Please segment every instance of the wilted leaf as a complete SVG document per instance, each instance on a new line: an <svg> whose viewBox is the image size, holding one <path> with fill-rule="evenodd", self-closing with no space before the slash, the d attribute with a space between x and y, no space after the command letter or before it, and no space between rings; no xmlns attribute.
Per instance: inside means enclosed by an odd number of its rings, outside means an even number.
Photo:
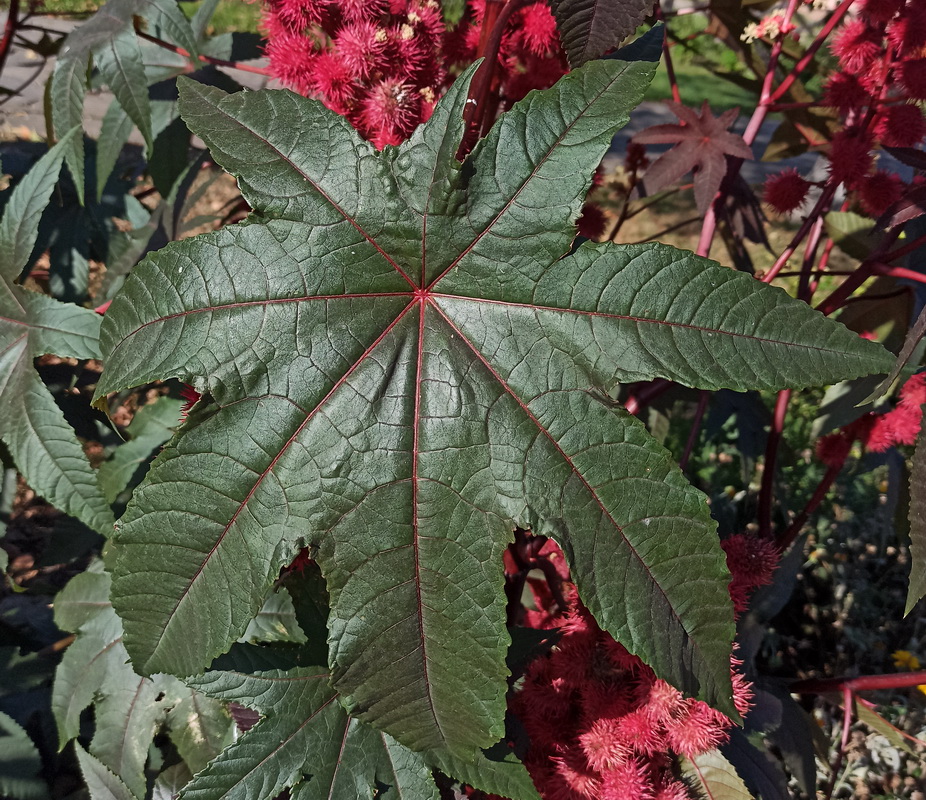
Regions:
<svg viewBox="0 0 926 800"><path fill-rule="evenodd" d="M668 680L732 711L728 656L733 630L725 564L705 502L636 419L615 407L606 394L620 382L665 377L705 388L771 388L813 384L882 369L888 354L769 286L665 245L617 247L587 243L570 255L575 223L594 169L649 81L654 65L610 60L587 64L544 93L533 93L500 119L462 166L456 160L469 72L448 92L429 121L403 146L377 152L342 119L316 102L280 90L227 94L183 80L180 112L222 165L234 173L255 214L248 222L167 247L138 266L105 316L107 364L97 396L160 378L179 377L205 394L134 495L117 538L113 600L126 625L128 647L139 670L187 675L203 669L244 632L282 568L307 544L325 576L330 594L329 641L333 685L348 708L410 747L468 754L500 737L504 710L506 629L501 555L517 525L554 537L567 554L583 600L605 628Z"/></svg>

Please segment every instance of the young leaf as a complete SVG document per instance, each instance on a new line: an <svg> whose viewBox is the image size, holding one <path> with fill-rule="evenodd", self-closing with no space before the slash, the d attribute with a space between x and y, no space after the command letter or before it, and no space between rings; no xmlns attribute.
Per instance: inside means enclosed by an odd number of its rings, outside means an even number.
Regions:
<svg viewBox="0 0 926 800"><path fill-rule="evenodd" d="M709 800L752 800L752 796L732 765L717 749L691 759L682 758L681 769L682 773L697 789L701 795Z"/></svg>
<svg viewBox="0 0 926 800"><path fill-rule="evenodd" d="M924 426L918 435L910 479L910 505L909 509L911 564L908 593L904 612L907 616L926 593L926 426Z"/></svg>
<svg viewBox="0 0 926 800"><path fill-rule="evenodd" d="M34 166L12 192L0 221L0 405L5 410L0 416L0 438L6 444L16 465L31 486L52 504L100 532L109 532L114 518L99 489L96 478L72 430L33 366L34 358L48 353L79 358L98 358L99 316L88 310L24 289L16 283L37 240L39 220L55 185L64 156L79 131L74 128Z"/></svg>
<svg viewBox="0 0 926 800"><path fill-rule="evenodd" d="M151 117L151 108L149 103L147 83L141 50L134 31L126 28L115 35L96 50L94 62L106 83L112 90L116 99L138 128L144 138L150 152L153 145Z"/></svg>
<svg viewBox="0 0 926 800"><path fill-rule="evenodd" d="M122 643L122 627L109 602L110 580L99 564L93 564L90 570L73 578L55 600L55 621L62 629L77 631L76 639L65 652L56 673L52 696L52 709L57 723L61 748L79 734L81 712L93 702L95 711L95 728L89 750L137 797L145 797L146 782L144 768L157 726L169 709L168 724L178 751L192 769L199 770L228 743L232 721L219 703L194 692L168 676L141 677L132 670Z"/></svg>
<svg viewBox="0 0 926 800"><path fill-rule="evenodd" d="M463 165L455 162L470 71L447 93L432 117L405 145L378 153L341 118L314 101L276 90L229 95L182 80L181 114L238 182L256 215L243 224L169 246L138 265L103 323L107 364L97 395L173 375L208 394L156 461L120 524L112 596L126 627L126 644L139 670L193 675L243 633L283 566L308 544L328 582L331 679L348 708L413 749L442 749L465 755L496 740L502 733L507 647L501 555L516 524L555 538L566 553L584 601L605 627L666 679L730 710L729 643L734 635L725 566L706 504L640 423L607 399L617 382L662 376L705 388L807 385L886 368L890 355L774 289L687 253L661 246L618 248L590 243L568 256L592 172L652 74L653 64L609 60L587 64L544 93L533 92L500 119Z"/></svg>
<svg viewBox="0 0 926 800"><path fill-rule="evenodd" d="M337 701L336 692L328 686L328 671L321 666L270 670L214 671L186 682L197 691L222 700L235 702L260 712L264 718L193 779L182 791L179 800L202 800L220 796L228 800L274 797L287 787L295 786L293 800L351 800L376 797L385 800L437 800L440 796L431 776L432 766L425 755L410 751L389 736L349 716ZM513 800L533 800L538 797L522 764L504 764L499 768L479 753L476 767L466 765L471 772L485 776L494 786L480 786L491 791L503 784ZM239 659L242 667L249 666L244 659ZM246 650L233 655L250 655Z"/></svg>
<svg viewBox="0 0 926 800"><path fill-rule="evenodd" d="M14 800L44 800L48 795L48 786L41 777L42 763L38 750L24 729L8 715L0 712L0 796Z"/></svg>
<svg viewBox="0 0 926 800"><path fill-rule="evenodd" d="M179 425L182 402L174 398L164 396L140 409L126 429L127 441L118 447L109 459L100 467L98 475L99 483L107 499L111 504L126 489L138 469L148 461L154 450L162 445L172 436L174 428Z"/></svg>
<svg viewBox="0 0 926 800"><path fill-rule="evenodd" d="M75 743L75 749L82 774L90 796L90 800L138 800L137 796L133 794L119 778L100 761L85 751L79 744Z"/></svg>
<svg viewBox="0 0 926 800"><path fill-rule="evenodd" d="M738 109L731 109L714 118L706 100L699 113L680 104L667 101L667 104L683 124L662 124L645 129L633 137L634 142L644 144L675 144L672 148L663 154L645 171L644 180L647 191L652 193L676 183L684 174L694 171L694 189L697 208L702 215L706 213L724 178L727 168L727 155L752 160L752 152L741 137L727 130L737 117Z"/></svg>
<svg viewBox="0 0 926 800"><path fill-rule="evenodd" d="M652 9L652 4L645 0L553 0L551 4L562 44L567 54L570 66L574 69L616 47L636 30Z"/></svg>

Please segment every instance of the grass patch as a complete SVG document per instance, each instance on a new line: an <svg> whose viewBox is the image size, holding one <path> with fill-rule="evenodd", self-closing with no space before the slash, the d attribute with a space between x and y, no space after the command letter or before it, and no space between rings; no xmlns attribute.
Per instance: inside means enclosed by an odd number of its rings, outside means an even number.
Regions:
<svg viewBox="0 0 926 800"><path fill-rule="evenodd" d="M683 104L698 108L706 100L715 112L735 107L750 109L756 105L757 99L754 94L718 77L705 68L692 64L675 64L676 76ZM661 62L653 81L643 99L653 101L672 100L672 94L664 63Z"/></svg>
<svg viewBox="0 0 926 800"><path fill-rule="evenodd" d="M260 2L249 3L244 0L220 0L207 31L211 35L229 32L257 32L261 9ZM103 3L99 0L46 0L37 7L38 13L46 13L54 15L86 16L96 11ZM192 17L196 10L201 4L201 0L180 3L181 8L188 17ZM9 8L9 0L0 0L0 9Z"/></svg>

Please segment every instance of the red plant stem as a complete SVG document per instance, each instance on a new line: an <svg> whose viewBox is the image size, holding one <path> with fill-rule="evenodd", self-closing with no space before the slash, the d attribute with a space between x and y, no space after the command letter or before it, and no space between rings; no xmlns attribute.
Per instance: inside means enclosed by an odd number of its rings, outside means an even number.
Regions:
<svg viewBox="0 0 926 800"><path fill-rule="evenodd" d="M824 228L824 216L820 214L811 230L806 244L799 282L797 297L807 303L811 301L813 293L811 282L811 277L816 261L817 250Z"/></svg>
<svg viewBox="0 0 926 800"><path fill-rule="evenodd" d="M772 88L778 63L783 47L783 37L780 37L772 46L766 73L764 77L757 105L748 123L742 137L747 146L752 146L769 111L769 106L772 101ZM732 179L738 175L744 161L741 157L727 158L727 171L720 189L707 211L696 251L698 255L708 256L716 232L717 220L717 210L723 202L727 191L726 187L732 183ZM790 28L792 19L798 7L799 0L789 0L782 25L784 29Z"/></svg>
<svg viewBox="0 0 926 800"><path fill-rule="evenodd" d="M800 245L813 228L818 218L831 201L835 193L837 186L830 181L824 188L813 209L805 218L789 244L776 260L772 267L765 274L761 280L766 283L770 283L787 263Z"/></svg>
<svg viewBox="0 0 926 800"><path fill-rule="evenodd" d="M7 58L12 46L12 41L18 27L20 0L10 0L9 10L3 33L2 39L0 39L0 73L1 75Z"/></svg>
<svg viewBox="0 0 926 800"><path fill-rule="evenodd" d="M638 392L630 396L624 405L626 410L633 415L638 415L649 403L669 389L673 385L670 381L660 378L658 378L646 385Z"/></svg>
<svg viewBox="0 0 926 800"><path fill-rule="evenodd" d="M795 694L820 694L843 691L847 688L854 693L861 691L910 688L926 684L926 670L919 670L910 672L852 677L842 677L800 680L791 684L789 691Z"/></svg>
<svg viewBox="0 0 926 800"><path fill-rule="evenodd" d="M534 0L507 0L502 7L499 0L488 0L486 8L477 57L485 57L473 79L464 113L465 134L456 155L458 160L462 160L473 147L479 135L485 115L503 34L512 15Z"/></svg>
<svg viewBox="0 0 926 800"><path fill-rule="evenodd" d="M812 61L816 53L832 32L840 23L852 4L854 0L844 0L835 10L826 22L803 56L798 61L771 96L769 101L774 102L781 98L790 88L802 72ZM786 18L790 22L790 17Z"/></svg>
<svg viewBox="0 0 926 800"><path fill-rule="evenodd" d="M774 483L777 455L784 428L784 423L791 394L791 389L779 391L777 398L767 442L758 505L758 511L760 534L766 538L770 537L772 529L772 502L774 491Z"/></svg>
<svg viewBox="0 0 926 800"><path fill-rule="evenodd" d="M889 273L881 273L894 275L896 270L902 270L903 268L884 265L881 260L884 253L888 251L891 246L900 234L900 229L895 227L885 238L872 254L838 287L815 308L825 315L829 315L840 308L853 293L869 278L873 275L878 267L889 270ZM922 275L918 280L922 280Z"/></svg>
<svg viewBox="0 0 926 800"><path fill-rule="evenodd" d="M908 255L926 244L926 234L922 234L904 245L886 254L883 258L884 261L889 262L895 261L900 258Z"/></svg>
<svg viewBox="0 0 926 800"><path fill-rule="evenodd" d="M138 36L170 51L189 59L192 65L197 60L203 63L237 69L243 71L270 77L271 73L268 69L260 67L243 64L239 62L226 60L204 55L199 55L194 58L189 52L184 49L139 30L135 30Z"/></svg>
<svg viewBox="0 0 926 800"><path fill-rule="evenodd" d="M696 443L711 394L708 390L701 391L698 404L690 433L686 443L684 451L678 463L681 470L685 470L695 443Z"/></svg>
<svg viewBox="0 0 926 800"><path fill-rule="evenodd" d="M926 274L901 267L892 266L879 262L875 262L872 267L872 271L876 274L897 278L901 278L921 283L926 283Z"/></svg>
<svg viewBox="0 0 926 800"><path fill-rule="evenodd" d="M674 102L681 104L681 97L678 83L672 59L670 44L667 36L663 36L662 48L668 81ZM654 6L654 14L659 21L665 22L665 18L662 12L661 5L657 0Z"/></svg>
<svg viewBox="0 0 926 800"><path fill-rule="evenodd" d="M841 273L838 271L828 271L827 267L831 255L835 245L835 240L828 236L824 249L817 266L817 271L811 286L812 293L815 293L824 275L851 274L849 272Z"/></svg>
<svg viewBox="0 0 926 800"><path fill-rule="evenodd" d="M812 513L817 509L824 499L841 471L846 459L844 458L836 464L830 465L809 501L787 529L776 538L776 547L782 552L788 549L800 533Z"/></svg>

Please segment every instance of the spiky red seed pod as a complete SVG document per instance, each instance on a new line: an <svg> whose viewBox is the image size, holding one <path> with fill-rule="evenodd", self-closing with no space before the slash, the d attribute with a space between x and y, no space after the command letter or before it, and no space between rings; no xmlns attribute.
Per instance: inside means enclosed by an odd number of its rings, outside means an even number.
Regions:
<svg viewBox="0 0 926 800"><path fill-rule="evenodd" d="M905 0L865 0L860 13L861 19L876 23L888 23L904 6Z"/></svg>
<svg viewBox="0 0 926 800"><path fill-rule="evenodd" d="M875 218L879 217L894 203L901 197L905 185L898 175L882 170L880 170L860 180L857 187L858 197L862 207L866 214Z"/></svg>
<svg viewBox="0 0 926 800"><path fill-rule="evenodd" d="M370 88L366 96L361 100L360 121L363 132L378 148L401 143L421 121L421 96L410 84L394 79L386 79Z"/></svg>
<svg viewBox="0 0 926 800"><path fill-rule="evenodd" d="M367 21L374 22L390 12L390 0L338 0L338 7L344 19L348 22L356 22Z"/></svg>
<svg viewBox="0 0 926 800"><path fill-rule="evenodd" d="M912 58L901 62L898 72L899 80L906 92L907 97L917 100L926 100L926 58Z"/></svg>
<svg viewBox="0 0 926 800"><path fill-rule="evenodd" d="M601 785L600 800L652 800L655 796L655 787L650 766L640 759L633 759L603 773Z"/></svg>
<svg viewBox="0 0 926 800"><path fill-rule="evenodd" d="M829 168L832 179L838 183L845 183L849 188L853 188L858 181L870 172L873 164L873 157L871 153L872 141L869 135L852 130L843 130L833 136L829 156Z"/></svg>
<svg viewBox="0 0 926 800"><path fill-rule="evenodd" d="M286 31L269 38L265 51L268 58L271 72L282 84L303 95L310 93L313 85L311 79L313 75L318 54L313 50L311 41L301 34L297 35Z"/></svg>
<svg viewBox="0 0 926 800"><path fill-rule="evenodd" d="M861 108L871 102L871 96L867 90L862 84L857 76L841 72L836 72L828 79L824 87L823 97L825 102L829 105L837 108L844 112L850 110Z"/></svg>
<svg viewBox="0 0 926 800"><path fill-rule="evenodd" d="M875 134L883 145L890 147L916 147L926 136L926 116L918 106L911 104L898 104L885 107L881 110L875 128Z"/></svg>
<svg viewBox="0 0 926 800"><path fill-rule="evenodd" d="M356 99L358 87L355 83L353 74L349 68L337 54L330 52L323 52L316 57L310 77L309 84L311 93L319 95L328 107L337 113L345 114L351 110Z"/></svg>
<svg viewBox="0 0 926 800"><path fill-rule="evenodd" d="M590 728L579 736L579 742L589 765L596 771L603 772L614 767L630 758L632 754L630 747L620 734L617 720L609 718L601 718L594 721Z"/></svg>
<svg viewBox="0 0 926 800"><path fill-rule="evenodd" d="M521 13L521 40L526 48L535 55L542 56L550 56L560 44L556 26L556 21L548 5L542 2L538 2L524 8Z"/></svg>
<svg viewBox="0 0 926 800"><path fill-rule="evenodd" d="M869 69L872 62L883 54L882 38L878 32L873 30L863 20L853 20L843 26L832 42L831 49L838 58L843 69L856 75Z"/></svg>
<svg viewBox="0 0 926 800"><path fill-rule="evenodd" d="M902 15L892 21L887 27L886 34L888 41L895 49L898 56L907 57L917 54L926 44L926 2L917 4L909 4L905 7Z"/></svg>
<svg viewBox="0 0 926 800"><path fill-rule="evenodd" d="M356 80L366 80L378 68L384 54L387 42L387 33L374 22L367 20L345 24L340 29L334 39L335 52Z"/></svg>
<svg viewBox="0 0 926 800"><path fill-rule="evenodd" d="M776 212L782 214L790 213L800 207L805 200L811 185L808 181L799 175L796 169L790 168L771 176L765 182L763 190L763 199Z"/></svg>

